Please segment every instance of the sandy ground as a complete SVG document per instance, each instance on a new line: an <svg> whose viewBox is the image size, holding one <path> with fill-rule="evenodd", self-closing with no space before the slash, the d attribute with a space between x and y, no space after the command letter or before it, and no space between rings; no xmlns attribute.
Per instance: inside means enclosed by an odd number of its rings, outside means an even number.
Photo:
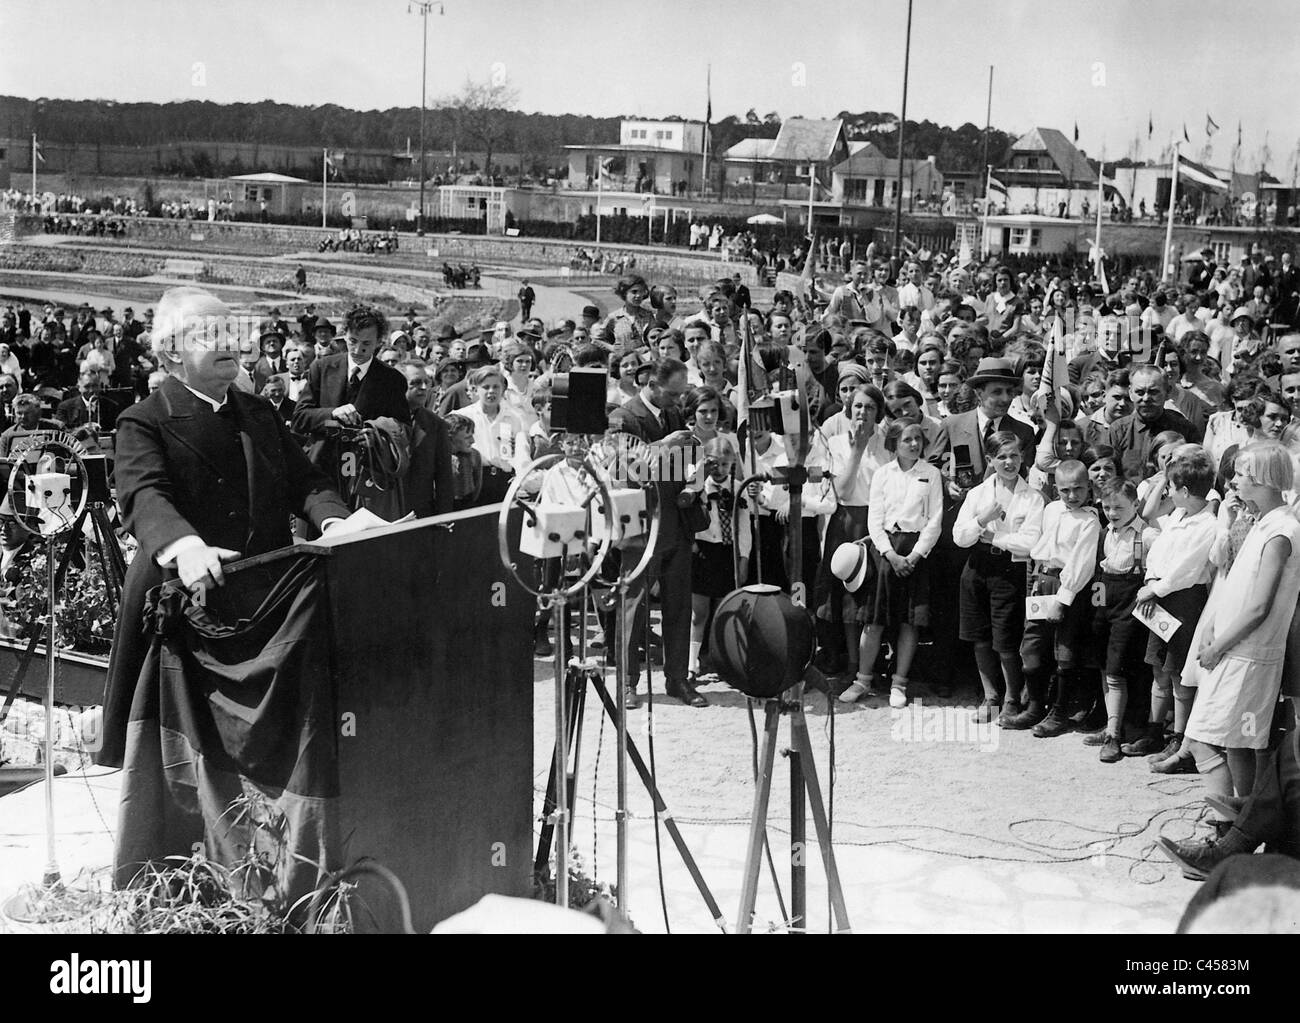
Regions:
<svg viewBox="0 0 1300 1023"><path fill-rule="evenodd" d="M1183 839L1198 830L1200 779L1152 775L1141 758L1105 766L1076 734L1050 740L968 724L969 710L919 690L908 710L894 711L880 698L837 709L834 718L833 837L850 923L856 932L1171 932L1194 889L1153 845L1159 834ZM754 793L747 698L721 683L703 687L711 706L691 709L662 694L662 677L656 672L653 723L659 789L730 928L735 930ZM586 871L611 884L615 879L616 742L613 724L602 720L592 691L582 732L573 847ZM647 792L629 766L629 909L638 927L651 932L664 930L655 862L654 820ZM788 914L782 914L766 864L760 874L757 928L779 928L788 917L790 795L787 763L778 753L769 812L769 835ZM661 828L662 863L672 931L715 931L715 923L665 831ZM538 811L548 777L554 736L554 682L548 662L536 661L534 778ZM823 795L831 798L831 720L824 695L809 692L803 701ZM827 930L827 888L809 813L807 854L809 927ZM629 735L645 754L651 715L644 704L630 715ZM790 719L781 719L778 751L791 745ZM758 705L754 712L761 739L764 713Z"/></svg>

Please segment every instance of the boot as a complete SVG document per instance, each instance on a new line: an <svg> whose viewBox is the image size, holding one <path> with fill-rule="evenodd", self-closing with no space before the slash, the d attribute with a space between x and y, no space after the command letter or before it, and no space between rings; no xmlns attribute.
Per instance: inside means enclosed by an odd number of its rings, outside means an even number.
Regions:
<svg viewBox="0 0 1300 1023"><path fill-rule="evenodd" d="M548 634L548 623L545 619L535 623L534 636L534 657L538 659L550 658L554 653L554 649Z"/></svg>
<svg viewBox="0 0 1300 1023"><path fill-rule="evenodd" d="M1024 709L1001 723L1002 728L1012 730L1023 730L1032 728L1040 723L1045 717L1046 713L1040 701L1031 700Z"/></svg>
<svg viewBox="0 0 1300 1023"><path fill-rule="evenodd" d="M1233 855L1253 853L1259 843L1233 826L1223 838L1209 838L1199 841L1174 841L1161 836L1159 843L1166 855L1181 868L1183 875L1188 879L1202 881L1221 863Z"/></svg>
<svg viewBox="0 0 1300 1023"><path fill-rule="evenodd" d="M1073 730L1073 724L1063 707L1054 706L1044 719L1033 727L1032 735L1039 738L1059 736Z"/></svg>
<svg viewBox="0 0 1300 1023"><path fill-rule="evenodd" d="M1146 735L1136 741L1122 744L1121 749L1124 756L1145 756L1165 748L1163 723L1152 722L1148 725Z"/></svg>
<svg viewBox="0 0 1300 1023"><path fill-rule="evenodd" d="M1241 811L1249 800L1248 797L1205 795L1204 801L1209 808L1220 815L1223 819L1230 823L1235 822Z"/></svg>

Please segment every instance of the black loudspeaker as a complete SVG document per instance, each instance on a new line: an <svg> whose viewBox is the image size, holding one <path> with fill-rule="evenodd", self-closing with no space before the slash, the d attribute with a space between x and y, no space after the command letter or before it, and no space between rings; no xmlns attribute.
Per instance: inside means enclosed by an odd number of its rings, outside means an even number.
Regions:
<svg viewBox="0 0 1300 1023"><path fill-rule="evenodd" d="M761 584L744 587L725 596L716 607L711 634L712 656L721 676L727 683L749 696L757 698L774 698L799 682L812 659L816 645L813 619L806 610L794 604L789 596L774 586Z"/></svg>
<svg viewBox="0 0 1300 1023"><path fill-rule="evenodd" d="M583 434L604 434L608 428L608 418L606 410L606 395L609 377L604 367L574 368L568 373L556 374L552 379L551 429L565 432Z"/></svg>

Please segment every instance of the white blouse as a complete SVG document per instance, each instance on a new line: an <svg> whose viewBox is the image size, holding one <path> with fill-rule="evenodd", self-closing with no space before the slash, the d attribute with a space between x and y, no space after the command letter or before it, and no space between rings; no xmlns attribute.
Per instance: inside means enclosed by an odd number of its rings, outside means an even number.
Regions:
<svg viewBox="0 0 1300 1023"><path fill-rule="evenodd" d="M916 532L920 535L912 552L923 558L932 551L940 535L943 511L943 493L942 478L937 468L919 458L911 468L904 470L896 460L881 467L874 475L871 484L868 511L868 534L879 552L885 554L892 550L887 533L892 532Z"/></svg>

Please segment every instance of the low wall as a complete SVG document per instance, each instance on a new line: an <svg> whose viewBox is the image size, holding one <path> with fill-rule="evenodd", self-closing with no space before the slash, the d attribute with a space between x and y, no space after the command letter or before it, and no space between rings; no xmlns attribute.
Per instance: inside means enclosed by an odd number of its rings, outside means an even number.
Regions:
<svg viewBox="0 0 1300 1023"><path fill-rule="evenodd" d="M155 247L200 253L234 249L254 256L316 251L322 237L337 237L337 230L312 227L234 222L182 221L158 218L133 218L127 221L127 235L124 239L96 238L95 249ZM396 258L407 266L410 255L436 249L438 255L427 261L436 267L443 259L490 264L554 269L567 266L579 246L573 241L429 233L423 239L402 233ZM637 259L637 271L648 279L683 284L704 284L739 272L747 286L757 284L754 268L748 263L722 262L718 257L648 246L603 245L598 248L618 254L631 252ZM43 218L24 214L16 216L14 232L18 239L43 234ZM597 248L592 242L581 243L588 251ZM388 257L376 256L377 268Z"/></svg>

